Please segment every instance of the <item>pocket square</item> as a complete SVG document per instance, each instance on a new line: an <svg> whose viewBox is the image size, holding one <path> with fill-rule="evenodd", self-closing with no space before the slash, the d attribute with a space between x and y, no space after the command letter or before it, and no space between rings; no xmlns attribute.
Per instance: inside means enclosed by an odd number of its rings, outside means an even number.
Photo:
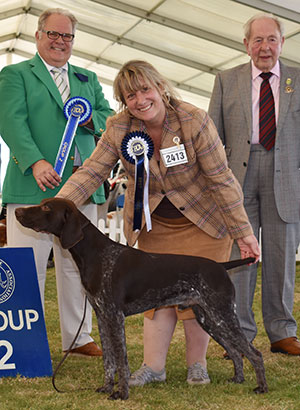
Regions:
<svg viewBox="0 0 300 410"><path fill-rule="evenodd" d="M85 75L80 73L74 73L77 78L81 81L84 82L88 82L88 76Z"/></svg>

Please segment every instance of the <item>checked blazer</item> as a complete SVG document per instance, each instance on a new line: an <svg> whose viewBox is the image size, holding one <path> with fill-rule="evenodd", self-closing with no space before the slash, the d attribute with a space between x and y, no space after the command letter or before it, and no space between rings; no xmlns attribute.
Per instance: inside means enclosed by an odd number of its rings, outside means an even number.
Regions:
<svg viewBox="0 0 300 410"><path fill-rule="evenodd" d="M207 113L190 104L181 101L174 103L174 109L168 109L166 118L168 126L164 127L160 150L174 146L174 137L178 136L186 151L188 159L187 163L166 168L162 161L158 162L153 156L150 160L149 206L151 214L165 196L192 222L211 236L217 238L223 237L228 233L234 238L243 237L253 233L242 204L243 198L241 188L228 166L224 149L215 127ZM79 206L105 179L120 157L128 177L128 184L126 192L124 212L124 229L129 245L133 245L138 237L138 233L133 232L134 188L135 166L123 158L121 150L121 143L127 133L139 130L144 130L144 125L138 120L129 116L127 110L108 119L107 128L91 157L87 159L81 168L67 182L58 195L72 200ZM143 216L142 227L145 223Z"/></svg>

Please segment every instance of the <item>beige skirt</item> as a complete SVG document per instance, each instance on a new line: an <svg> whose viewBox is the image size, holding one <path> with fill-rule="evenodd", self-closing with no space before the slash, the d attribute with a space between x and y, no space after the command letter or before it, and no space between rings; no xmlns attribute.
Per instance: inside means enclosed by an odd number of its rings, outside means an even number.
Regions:
<svg viewBox="0 0 300 410"><path fill-rule="evenodd" d="M138 248L144 251L153 253L174 254L188 255L208 258L219 262L228 261L230 257L233 241L228 235L221 239L217 239L210 236L200 229L186 218L184 217L174 219L164 218L153 214L151 215L152 225L152 230L148 233L144 227L138 238ZM194 314L191 308L180 310L176 307L177 315L178 319L182 320L193 319ZM152 309L144 313L144 316L152 320L156 309Z"/></svg>

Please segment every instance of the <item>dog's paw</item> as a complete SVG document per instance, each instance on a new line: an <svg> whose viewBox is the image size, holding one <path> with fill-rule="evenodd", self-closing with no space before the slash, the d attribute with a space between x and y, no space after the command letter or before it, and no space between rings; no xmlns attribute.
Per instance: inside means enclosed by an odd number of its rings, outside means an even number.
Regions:
<svg viewBox="0 0 300 410"><path fill-rule="evenodd" d="M96 389L96 392L99 393L105 393L109 394L112 393L113 389L114 386L112 385L105 385L103 386L102 386Z"/></svg>
<svg viewBox="0 0 300 410"><path fill-rule="evenodd" d="M232 383L240 384L244 382L245 380L243 376L236 376L232 377L230 380L229 378L229 382L234 382Z"/></svg>
<svg viewBox="0 0 300 410"><path fill-rule="evenodd" d="M261 394L268 393L268 389L267 385L262 385L264 386L259 386L254 389L253 391L257 394Z"/></svg>
<svg viewBox="0 0 300 410"><path fill-rule="evenodd" d="M109 400L118 400L118 399L122 400L126 400L130 397L129 396L128 392L124 392L117 391L113 392L109 397Z"/></svg>

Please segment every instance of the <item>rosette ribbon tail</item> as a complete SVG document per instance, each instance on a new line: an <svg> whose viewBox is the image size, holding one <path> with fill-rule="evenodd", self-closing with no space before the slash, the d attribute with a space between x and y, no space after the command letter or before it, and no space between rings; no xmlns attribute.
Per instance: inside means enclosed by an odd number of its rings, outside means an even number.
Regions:
<svg viewBox="0 0 300 410"><path fill-rule="evenodd" d="M68 120L65 128L55 162L54 169L61 178L64 170L69 154L75 135L77 128L79 124L84 124L87 120L91 118L92 112L92 107L90 103L86 98L82 97L72 97L65 103L64 108L64 114L67 120Z"/></svg>
<svg viewBox="0 0 300 410"><path fill-rule="evenodd" d="M144 211L147 230L148 232L152 229L150 212L149 203L149 195L148 191L149 187L149 161L147 155L141 154L143 155L136 156L135 169L135 190L134 207L133 230L136 231L141 230L142 216L143 209ZM146 183L144 188L144 171L146 171Z"/></svg>
<svg viewBox="0 0 300 410"><path fill-rule="evenodd" d="M149 173L150 175L149 166L149 162L148 157L149 156L145 155L145 162L146 178L146 182L144 190L144 211L146 224L147 232L151 231L152 229L151 217L149 203Z"/></svg>
<svg viewBox="0 0 300 410"><path fill-rule="evenodd" d="M144 180L144 155L136 156L135 171L135 188L134 207L133 230L137 231L141 229L142 214L143 208L143 202Z"/></svg>
<svg viewBox="0 0 300 410"><path fill-rule="evenodd" d="M150 173L149 166L149 162L154 152L154 145L150 136L142 131L134 131L125 135L121 144L121 151L124 158L129 162L135 166L135 185L134 204L133 227L133 231L138 231L141 229L142 221L142 215L144 210L146 227L148 232L152 229L149 202L149 177ZM144 188L144 175L146 171L146 183Z"/></svg>
<svg viewBox="0 0 300 410"><path fill-rule="evenodd" d="M58 152L55 163L54 169L60 177L62 176L70 150L77 128L79 120L78 116L76 117L71 115L68 120L64 132Z"/></svg>

